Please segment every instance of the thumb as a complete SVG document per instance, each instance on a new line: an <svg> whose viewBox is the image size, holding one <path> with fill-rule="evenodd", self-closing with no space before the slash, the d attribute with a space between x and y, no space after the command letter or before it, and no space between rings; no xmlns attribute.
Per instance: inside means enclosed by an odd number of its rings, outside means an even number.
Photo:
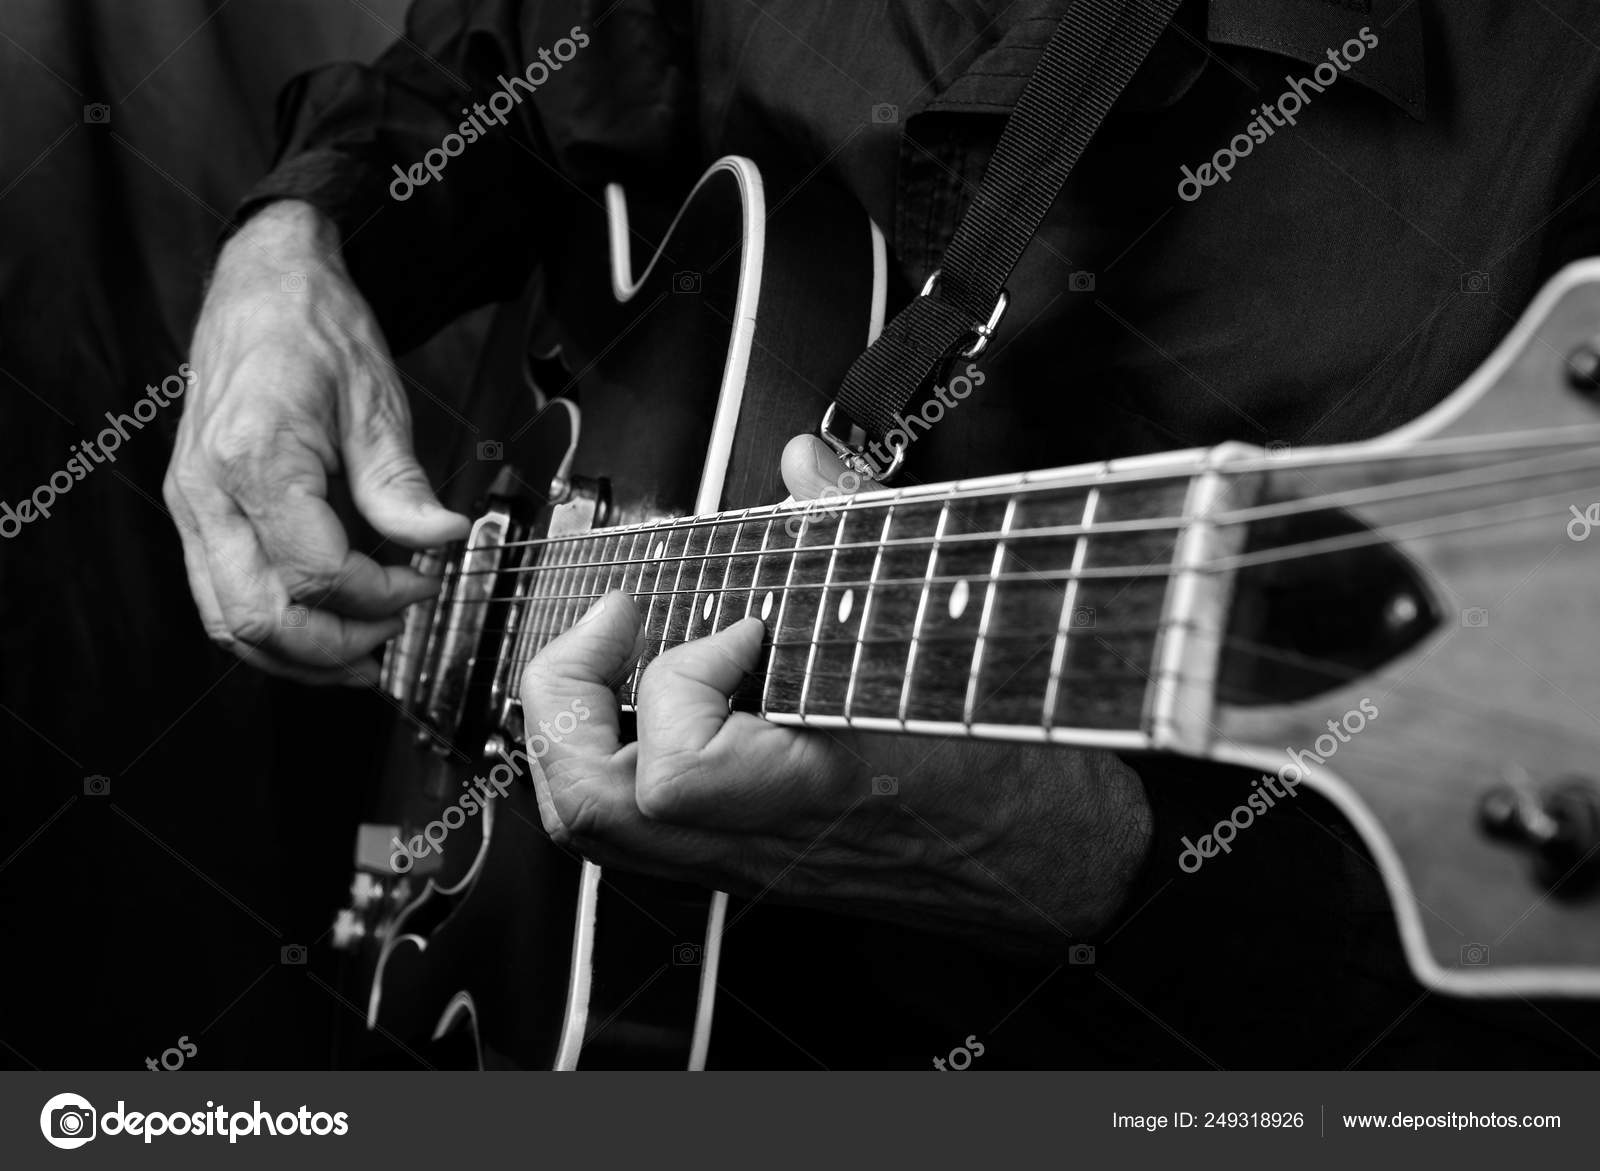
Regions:
<svg viewBox="0 0 1600 1171"><path fill-rule="evenodd" d="M471 528L468 518L443 508L413 453L409 410L398 387L380 383L367 398L367 405L344 431L342 452L356 506L367 520L380 534L410 548L427 548L465 537Z"/></svg>
<svg viewBox="0 0 1600 1171"><path fill-rule="evenodd" d="M802 434L790 439L782 454L781 469L785 484L794 498L801 501L823 498L836 498L878 486L875 482L848 470L825 442L813 434Z"/></svg>

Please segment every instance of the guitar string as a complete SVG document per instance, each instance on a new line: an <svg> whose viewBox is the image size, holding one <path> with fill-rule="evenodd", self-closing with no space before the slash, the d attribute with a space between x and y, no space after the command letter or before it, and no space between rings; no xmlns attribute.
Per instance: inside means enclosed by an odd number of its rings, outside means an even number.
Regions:
<svg viewBox="0 0 1600 1171"><path fill-rule="evenodd" d="M1078 570L1026 571L994 575L983 573L938 575L841 582L812 581L786 584L753 582L749 587L739 586L737 593L851 589L869 586L914 586L996 581L1044 582L1086 580L1160 578L1187 572L1213 573L1345 551L1400 539L1415 539L1447 533L1494 527L1533 517L1517 516L1483 520L1494 512L1569 499L1568 494L1551 494L1390 524L1350 534L1302 542L1254 552L1218 557L1183 566L1152 563L1142 567L1095 567ZM596 600L605 594L589 593L521 595L513 598L461 599L454 604L459 607L496 604L514 606L549 601ZM655 590L628 592L635 597L699 598L699 591ZM794 550L780 550L765 556L788 554ZM826 552L827 548L818 546L815 551ZM920 544L931 548L931 540ZM756 553L744 554L756 560Z"/></svg>
<svg viewBox="0 0 1600 1171"><path fill-rule="evenodd" d="M1205 474L1240 475L1263 471L1297 471L1339 465L1358 471L1384 463L1446 459L1475 454L1508 454L1534 447L1569 447L1583 443L1586 435L1600 442L1600 423L1528 434L1551 437L1519 443L1505 443L1507 437L1495 436L1487 443L1452 441L1431 447L1427 441L1391 452L1366 453L1358 458L1340 458L1335 453L1322 458L1241 460L1231 464L1206 465L1202 459L1186 470L1141 469L1098 476L1068 468L1058 479L1029 478L1047 476L1052 473L1021 473L1016 480L975 488L962 488L962 482L896 490L871 490L856 496L760 506L703 516L675 517L606 529L502 543L495 548L508 549L589 541L606 534L657 533L669 534L767 516L801 516L821 510L831 514L897 505L936 504L1003 496L1068 491L1078 487L1106 489L1165 480L1186 481ZM1304 511L1318 511L1325 507L1316 496L1289 502ZM1167 517L1167 527L1181 527L1185 520ZM1484 471L1494 472L1511 465L1496 465ZM951 490L942 496L938 490L947 487Z"/></svg>
<svg viewBox="0 0 1600 1171"><path fill-rule="evenodd" d="M1514 465L1439 474L1395 483L1405 486L1403 491L1392 491L1393 485L1372 486L1319 496L1252 506L1201 518L1173 517L1147 518L1013 530L1006 535L1006 543L1145 533L1181 532L1197 522L1219 528L1361 505L1377 505L1429 495L1495 486L1589 470L1588 461L1572 468L1547 466L1561 457L1545 457L1530 468ZM700 562L756 556L753 550L711 550L712 534L703 553L689 553L687 539L682 553L668 553L632 560L564 562L462 572L459 577L497 574L508 577L577 568L611 568L665 561ZM825 554L843 551L928 548L933 542L933 537L907 537L880 541L840 542L810 545L798 544L771 551L775 554ZM749 518L736 514L723 514L716 518L696 518L697 524L677 529L653 544L664 551L675 533L706 524L732 526ZM1000 535L995 531L944 534L939 544L993 544ZM597 544L631 535L664 531L632 527L590 531L584 538ZM524 547L531 543L514 543L478 547L484 553ZM1567 453L1592 462L1594 452ZM787 515L804 518L817 510L799 510ZM831 510L821 513L831 523Z"/></svg>

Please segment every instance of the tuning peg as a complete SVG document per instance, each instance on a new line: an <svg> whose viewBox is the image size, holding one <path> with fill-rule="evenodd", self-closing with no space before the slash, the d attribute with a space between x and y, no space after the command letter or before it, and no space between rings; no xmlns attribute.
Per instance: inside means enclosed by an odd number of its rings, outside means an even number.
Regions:
<svg viewBox="0 0 1600 1171"><path fill-rule="evenodd" d="M1480 821L1486 833L1498 839L1526 847L1534 854L1538 879L1557 896L1574 897L1587 893L1600 875L1600 789L1589 778L1565 777L1535 793L1525 773L1518 769L1508 783L1486 792L1480 804Z"/></svg>

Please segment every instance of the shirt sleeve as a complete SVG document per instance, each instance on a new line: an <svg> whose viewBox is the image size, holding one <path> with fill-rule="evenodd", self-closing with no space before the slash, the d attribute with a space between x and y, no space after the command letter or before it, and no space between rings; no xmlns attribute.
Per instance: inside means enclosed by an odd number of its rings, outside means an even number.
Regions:
<svg viewBox="0 0 1600 1171"><path fill-rule="evenodd" d="M608 7L577 0L416 0L396 41L371 65L340 62L297 76L279 97L279 153L274 169L248 193L234 216L235 226L268 202L286 199L309 201L339 228L344 258L398 354L415 346L455 317L482 304L515 298L531 274L543 239L557 236L581 199L595 202L599 184L659 172L662 158L680 154L689 114L686 21L676 0L626 0Z"/></svg>

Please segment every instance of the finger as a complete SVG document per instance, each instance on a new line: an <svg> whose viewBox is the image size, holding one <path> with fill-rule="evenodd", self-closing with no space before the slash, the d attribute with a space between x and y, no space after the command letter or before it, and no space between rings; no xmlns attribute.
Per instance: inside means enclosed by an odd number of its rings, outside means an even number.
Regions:
<svg viewBox="0 0 1600 1171"><path fill-rule="evenodd" d="M410 414L403 394L389 377L375 377L370 385L350 388L351 418L343 433L342 452L355 503L363 516L379 533L409 548L428 548L464 538L471 528L469 519L442 507L413 453Z"/></svg>
<svg viewBox="0 0 1600 1171"><path fill-rule="evenodd" d="M206 564L220 615L220 624L212 630L213 641L242 654L239 645L264 651L292 666L341 669L358 664L404 627L402 619L362 620L293 604L283 583L267 561L253 527L241 513L231 508L217 513L196 515Z"/></svg>
<svg viewBox="0 0 1600 1171"><path fill-rule="evenodd" d="M794 498L801 501L850 495L857 491L877 487L876 483L847 469L828 445L815 435L803 434L794 437L787 443L781 458L781 470L785 484Z"/></svg>
<svg viewBox="0 0 1600 1171"><path fill-rule="evenodd" d="M244 662L273 675L313 685L373 686L381 675L376 659L367 658L341 668L312 668L289 663L273 655L230 638L228 649ZM177 508L172 508L172 516L179 531L187 578L205 630L215 639L227 632L212 581L197 527Z"/></svg>
<svg viewBox="0 0 1600 1171"><path fill-rule="evenodd" d="M592 860L646 874L712 884L728 878L731 861L750 852L744 844L731 845L723 835L651 822L641 814L634 796L639 744L620 744L617 704L609 684L636 657L641 630L637 608L628 595L613 591L595 604L579 623L545 648L524 673L521 690L536 792L543 824L557 844L577 849Z"/></svg>
<svg viewBox="0 0 1600 1171"><path fill-rule="evenodd" d="M524 671L520 684L527 753L533 758L533 779L544 829L557 841L591 848L617 820L617 813L624 804L631 804L633 750L620 745L619 709L610 682L636 653L637 638L642 634L636 607L627 595L612 592L598 600L575 625L539 652Z"/></svg>
<svg viewBox="0 0 1600 1171"><path fill-rule="evenodd" d="M419 573L408 566L383 566L364 554L348 548L348 538L340 519L326 500L300 486L291 486L268 503L241 498L240 504L256 530L268 562L274 567L292 599L355 618L376 619L392 617L410 604L438 594L441 579Z"/></svg>
<svg viewBox="0 0 1600 1171"><path fill-rule="evenodd" d="M778 726L749 713L729 711L729 698L758 662L765 630L758 618L740 621L722 631L672 649L655 660L645 672L639 688L639 763L635 789L639 809L652 820L681 826L742 831L771 830L786 834L831 821L846 805L858 769L849 749L824 733Z"/></svg>
<svg viewBox="0 0 1600 1171"><path fill-rule="evenodd" d="M630 596L614 590L597 601L579 621L538 653L523 672L520 688L525 722L529 737L564 711L589 710L580 727L554 738L544 731L549 746L541 756L545 763L559 765L570 758L593 759L608 757L620 748L619 716L612 683L636 655L638 638L642 632L637 608Z"/></svg>

